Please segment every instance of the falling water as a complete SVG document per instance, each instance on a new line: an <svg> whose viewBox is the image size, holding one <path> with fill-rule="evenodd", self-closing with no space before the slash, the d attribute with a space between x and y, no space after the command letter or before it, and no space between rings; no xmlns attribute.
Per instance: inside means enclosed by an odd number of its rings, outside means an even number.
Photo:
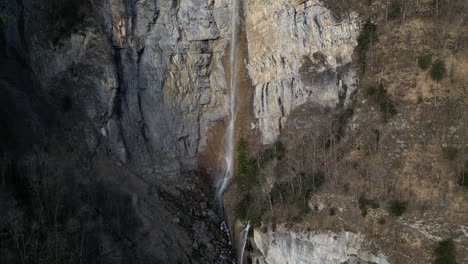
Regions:
<svg viewBox="0 0 468 264"><path fill-rule="evenodd" d="M242 234L242 245L240 249L240 253L239 264L243 264L244 260L244 254L247 241L248 237L248 235L250 227L250 220L247 224L247 226L243 229Z"/></svg>
<svg viewBox="0 0 468 264"><path fill-rule="evenodd" d="M235 124L237 113L236 101L237 93L237 48L238 14L237 0L232 0L232 4L231 8L232 12L231 27L230 63L230 90L228 115L229 121L224 140L224 147L221 160L223 160L222 169L217 179L216 196L221 205L223 195L231 179L233 174L234 158Z"/></svg>
<svg viewBox="0 0 468 264"><path fill-rule="evenodd" d="M237 50L238 16L238 0L232 0L231 13L231 32L230 55L230 84L229 91L230 89L228 109L228 124L224 138L224 144L222 154L220 157L221 164L216 185L216 198L220 206L220 214L224 217L223 195L227 188L233 175L234 163L235 126L237 111L236 101L237 95ZM231 246L231 235L225 219L221 224L221 230L224 231L228 239L229 246ZM224 257L220 257L219 263L224 263L228 262L235 263L235 258L228 260ZM241 255L240 263L242 263L242 257ZM244 250L242 249L242 255Z"/></svg>

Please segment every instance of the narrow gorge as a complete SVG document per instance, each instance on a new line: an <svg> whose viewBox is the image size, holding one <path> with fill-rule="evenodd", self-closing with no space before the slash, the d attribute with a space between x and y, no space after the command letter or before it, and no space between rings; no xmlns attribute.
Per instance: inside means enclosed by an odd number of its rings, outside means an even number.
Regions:
<svg viewBox="0 0 468 264"><path fill-rule="evenodd" d="M468 3L464 0L133 0L0 0L0 263L252 263L259 264L312 263L397 263L468 263L468 120Z"/></svg>

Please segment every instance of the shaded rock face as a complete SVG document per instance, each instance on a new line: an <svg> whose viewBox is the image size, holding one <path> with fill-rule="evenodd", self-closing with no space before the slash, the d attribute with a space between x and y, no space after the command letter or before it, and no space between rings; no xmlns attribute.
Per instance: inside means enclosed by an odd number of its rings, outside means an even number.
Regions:
<svg viewBox="0 0 468 264"><path fill-rule="evenodd" d="M226 94L224 71L220 62L227 41L224 37L228 30L230 12L228 1L207 2L203 1L131 1L112 0L93 3L80 28L55 38L45 35L44 31L51 33L47 7L33 2L34 9L39 16L38 24L31 24L31 60L47 92L70 95L71 100L83 108L101 135L108 138L113 157L121 162L134 164L139 173L153 177L155 173L163 177L177 176L181 169L195 168L196 155L205 145L205 135L211 121L217 120L225 116L224 105ZM51 48L47 39L57 39L57 45Z"/></svg>
<svg viewBox="0 0 468 264"><path fill-rule="evenodd" d="M56 0L46 1L24 0L20 1L1 1L0 6L0 134L0 175L3 180L0 189L1 234L0 241L0 262L7 263L20 259L27 263L39 258L46 263L79 260L83 263L208 263L223 260L229 253L225 234L219 230L220 220L207 175L189 171L196 168L195 160L198 152L204 148L206 132L212 121L225 117L226 83L221 61L227 41L224 37L229 32L230 10L228 1L130 1ZM3 234L13 230L26 241L39 241L42 246L34 248L32 243L26 242L21 250L29 253L20 256L14 242L17 237ZM55 248L55 259L51 260L50 249Z"/></svg>
<svg viewBox="0 0 468 264"><path fill-rule="evenodd" d="M334 233L330 232L318 232L314 233L306 232L296 232L285 228L281 226L274 232L270 231L263 233L258 230L254 230L254 245L258 250L257 254L252 254L253 263L266 263L270 264L279 263L345 263L349 264L354 263L371 263L388 264L387 258L380 253L374 254L367 248L366 239L363 235L349 232Z"/></svg>
<svg viewBox="0 0 468 264"><path fill-rule="evenodd" d="M311 102L324 107L334 107L348 104L350 95L356 88L356 73L351 69L350 64L359 29L359 21L356 13L350 13L338 23L331 12L318 1L304 1L299 4L295 1L286 0L278 1L244 1L249 60L247 67L250 76L255 87L254 110L262 136L263 143L268 144L275 141L286 122L288 116L296 107L305 103Z"/></svg>

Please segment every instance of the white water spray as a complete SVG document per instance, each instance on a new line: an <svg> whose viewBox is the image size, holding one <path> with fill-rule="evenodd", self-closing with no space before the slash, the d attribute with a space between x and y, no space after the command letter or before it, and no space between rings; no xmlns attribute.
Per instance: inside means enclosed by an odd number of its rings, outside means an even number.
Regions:
<svg viewBox="0 0 468 264"><path fill-rule="evenodd" d="M225 135L223 152L221 158L224 161L219 175L217 180L216 193L216 197L221 205L223 195L233 175L234 159L235 129L235 124L237 113L236 99L237 97L237 54L238 8L237 0L232 0L231 11L232 9L231 29L230 63L230 90L228 110L228 115L229 123Z"/></svg>
<svg viewBox="0 0 468 264"><path fill-rule="evenodd" d="M239 264L243 264L244 262L244 255L246 244L247 243L250 226L250 220L247 224L247 225L243 230L241 234L242 234L242 245L240 249L241 250L240 255L240 257L238 261Z"/></svg>

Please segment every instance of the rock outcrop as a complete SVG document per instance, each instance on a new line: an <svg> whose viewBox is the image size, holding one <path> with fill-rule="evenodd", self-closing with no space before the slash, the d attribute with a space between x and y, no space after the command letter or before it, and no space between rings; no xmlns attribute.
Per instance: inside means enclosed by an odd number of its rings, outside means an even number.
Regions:
<svg viewBox="0 0 468 264"><path fill-rule="evenodd" d="M262 134L262 140L265 145L274 142L285 124L288 116L296 107L307 102L312 102L323 107L334 107L348 104L350 94L356 89L356 73L349 67L359 31L359 20L357 14L351 13L344 15L339 22L331 12L318 1L294 1L290 0L272 1L246 0L244 4L246 29L248 42L248 71L255 87L254 108L254 114L258 121L258 126Z"/></svg>
<svg viewBox="0 0 468 264"><path fill-rule="evenodd" d="M82 26L68 35L56 36L58 45L51 47L43 36L50 36L46 7L34 6L40 17L37 24L31 25L32 64L37 66L35 70L48 92L68 94L71 100L83 108L103 137L109 140L110 151L119 162L134 164L139 173L153 177L177 176L181 170L196 168L196 155L205 146L205 135L211 121L218 120L225 116L226 84L221 60L228 38L230 10L228 1L218 1L211 3L203 1L139 1L135 3L117 0L99 2L87 12Z"/></svg>
<svg viewBox="0 0 468 264"><path fill-rule="evenodd" d="M2 137L0 141L1 176L6 182L0 191L8 198L0 197L1 223L25 223L12 227L27 240L36 241L36 237L45 246L36 250L46 258L49 245L61 244L55 258L72 259L80 257L94 261L106 258L111 263L149 262L154 263L210 263L228 256L228 247L224 233L219 230L220 220L207 174L186 172L197 168L197 153L204 148L206 132L212 120L220 120L225 116L226 84L221 60L228 41L230 21L230 1L192 1L54 0L48 1L24 0L20 1L1 1L0 6L0 80ZM0 263L15 257L15 250L7 247L13 237L2 237ZM29 202L42 210L54 208L62 213L57 221L28 206ZM67 226L71 221L79 232L71 234L63 228L55 231L55 239L50 235L50 226ZM42 225L38 232L28 232L33 224L27 219L38 219ZM75 240L82 238L82 253L76 253ZM27 199L18 194L17 188L26 188ZM15 211L35 216L26 219ZM59 204L52 206L48 203L53 200ZM17 186L18 179L22 180L23 186ZM22 256L25 263L30 256Z"/></svg>
<svg viewBox="0 0 468 264"><path fill-rule="evenodd" d="M369 263L388 264L387 258L381 253L372 253L364 235L347 232L336 233L323 231L311 232L296 232L281 226L274 231L270 230L264 233L255 228L253 238L255 245L259 252L252 254L253 263L272 264L279 263L293 263L297 264L304 263L314 264L325 263L344 263L348 264L355 263Z"/></svg>

